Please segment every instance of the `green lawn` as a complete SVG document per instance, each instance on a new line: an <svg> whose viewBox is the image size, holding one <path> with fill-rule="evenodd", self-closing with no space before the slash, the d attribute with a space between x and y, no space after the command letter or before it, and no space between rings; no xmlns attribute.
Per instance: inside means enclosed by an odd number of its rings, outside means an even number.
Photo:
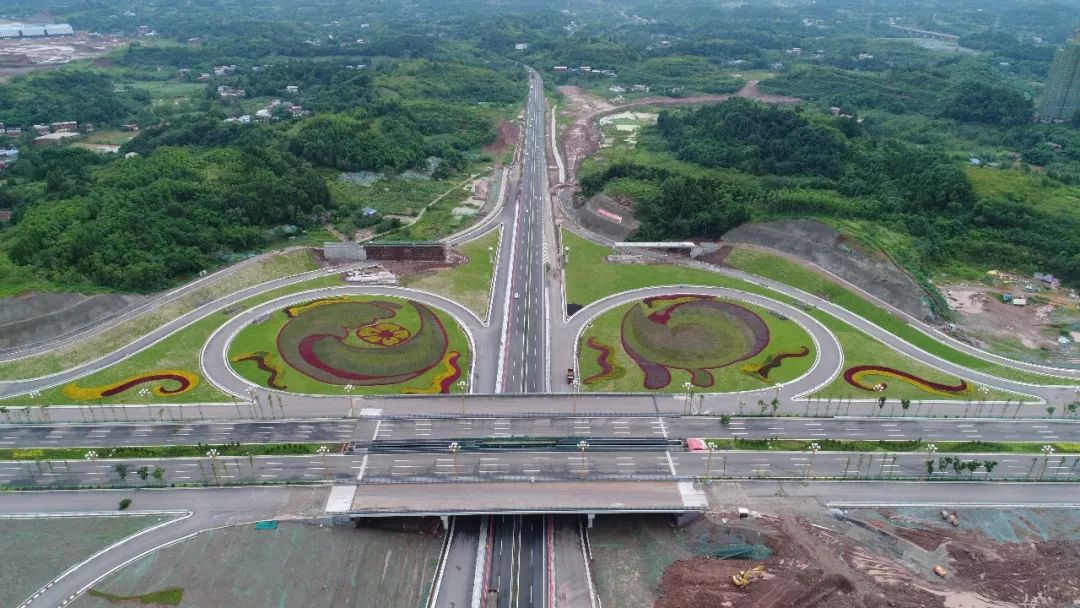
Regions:
<svg viewBox="0 0 1080 608"><path fill-rule="evenodd" d="M232 443L217 445L178 445L160 446L106 447L91 445L72 448L64 448L0 449L0 460L9 461L43 461L83 460L88 449L95 449L101 459L185 458L204 457L209 448L217 449L221 456L309 455L317 454L318 448L327 443L289 443L281 444L273 443L239 444ZM329 443L335 450L339 447Z"/></svg>
<svg viewBox="0 0 1080 608"><path fill-rule="evenodd" d="M408 278L404 286L444 296L472 310L483 320L487 319L491 294L491 282L493 271L493 258L498 250L501 237L501 226L485 235L459 246L458 250L469 259L466 263L452 268L427 271Z"/></svg>
<svg viewBox="0 0 1080 608"><path fill-rule="evenodd" d="M976 385L969 381L974 391L967 394L946 395L926 392L915 386L893 378L873 377L865 379L866 383L886 382L888 389L880 393L862 390L847 383L843 377L843 371L852 366L871 365L886 366L915 375L928 381L952 385L957 384L959 379L897 351L830 316L819 312L815 315L837 338L844 353L845 361L840 375L831 383L810 397L825 399L876 399L884 395L890 404L901 399L909 399L914 401L934 399L1010 401L1022 400L1027 397L995 389L984 394L976 389Z"/></svg>
<svg viewBox="0 0 1080 608"><path fill-rule="evenodd" d="M645 376L640 367L634 362L621 345L622 321L627 312L641 304L634 302L611 309L593 320L587 330L583 332L578 348L580 375L583 381L582 390L613 392L643 392L650 391L644 385ZM711 392L732 392L767 388L771 384L740 370L746 364L764 364L769 356L781 352L794 352L805 346L809 351L806 356L783 359L782 364L768 372L768 379L775 383L788 382L805 374L813 364L816 356L814 344L808 333L793 321L777 319L761 307L741 302L733 302L758 314L769 328L770 340L764 351L748 360L709 370L715 378L715 385L700 389ZM591 377L604 374L597 359L600 353L587 345L590 339L611 349L607 362L616 370L605 378L592 382L586 381ZM691 380L691 374L686 370L672 368L671 381L667 386L655 390L659 392L683 392L683 384ZM676 357L685 353L681 352L671 354Z"/></svg>
<svg viewBox="0 0 1080 608"><path fill-rule="evenodd" d="M247 299L225 312L215 313L171 335L154 345L110 367L74 381L80 387L102 386L140 374L158 370L177 369L200 374L200 383L192 391L169 397L163 397L151 394L149 402L153 404L221 402L229 402L229 397L201 378L199 357L204 344L215 330L241 311L259 304L290 293L341 284L339 277L335 275L317 278L287 286ZM40 404L59 405L71 404L98 405L144 403L144 399L138 395L138 389L134 388L114 396L92 401L74 401L62 393L63 385L41 391L41 395L36 400L24 395L0 401L3 406L31 406Z"/></svg>
<svg viewBox="0 0 1080 608"><path fill-rule="evenodd" d="M394 178L379 180L368 186L342 181L335 175L327 180L333 200L338 208L349 210L371 207L383 214L415 215L436 197L445 192L453 182L449 181L421 180ZM459 181L465 176L455 178Z"/></svg>
<svg viewBox="0 0 1080 608"><path fill-rule="evenodd" d="M129 343L135 339L207 302L245 288L279 278L315 269L318 265L314 257L305 249L265 257L250 263L163 305L93 336L58 348L45 353L4 364L0 369L0 380L13 380L36 377L62 371L90 361Z"/></svg>
<svg viewBox="0 0 1080 608"><path fill-rule="evenodd" d="M1045 176L1013 170L978 167L967 167L966 172L973 185L975 196L981 198L1004 198L1027 203L1041 210L1071 214L1075 214L1080 206L1080 188L1063 184Z"/></svg>
<svg viewBox="0 0 1080 608"><path fill-rule="evenodd" d="M566 270L567 303L584 306L616 292L658 285L696 285L726 287L767 296L792 305L801 306L794 299L747 282L715 273L676 265L620 265L607 263L604 258L610 252L607 247L590 242L567 231L563 231L564 244L571 248L570 261ZM980 371L995 373L999 369L1014 372L1014 375L996 374L1005 377L1019 376L1028 381L1036 379L1047 385L1058 380L1036 374L1028 374L982 361L939 343L907 326L887 313L834 284L781 258L755 256L756 263L748 266L745 259L740 262L744 270L790 284L812 293L846 292L850 296L842 301L851 303L845 307L881 325L891 319L892 323L883 326L891 331L898 325L918 335L940 347L934 353L947 359L942 353L949 351L963 356L953 362L963 365L966 358L975 359L985 365ZM855 358L876 351L880 343L819 309L806 311L836 334L846 336L842 346L853 351ZM914 360L896 352L893 365L900 367L905 360L914 364ZM831 298L833 302L844 305L837 296ZM906 340L907 335L894 331Z"/></svg>
<svg viewBox="0 0 1080 608"><path fill-rule="evenodd" d="M990 362L951 347L918 330L899 318L817 273L805 269L798 264L776 255L736 248L728 257L726 263L735 268L784 283L824 298L858 315L910 343L928 352L953 363L974 370L1004 378L1040 385L1062 384L1067 385L1080 384L1080 381L1027 372Z"/></svg>
<svg viewBox="0 0 1080 608"><path fill-rule="evenodd" d="M292 320L283 310L278 310L263 322L246 326L234 339L229 348L229 355L235 371L250 382L267 387L271 375L254 360L234 360L251 353L265 353L269 355L263 362L279 369L274 383L293 393L343 395L348 393L342 384L323 382L291 366L284 361L278 348L278 340L287 341L288 330L281 329ZM363 386L357 383L354 395L390 394L433 391L449 373L446 361L439 361L422 374L405 382L383 385ZM471 361L471 352L466 334L448 313L431 308L446 329L449 339L447 352L456 351L461 354L457 363L463 380L468 377ZM346 305L370 302L393 302L402 306L393 317L384 320L412 330L417 338L421 321L416 310L407 304L408 300L384 296L349 296L341 302ZM385 352L384 347L367 344L351 332L345 342L349 347L378 353ZM319 315L332 305L310 309ZM456 381L450 387L452 392L462 392ZM306 312L299 312L295 322L302 323ZM364 369L364 373L378 375L378 369ZM308 332L330 331L311 326ZM405 349L410 342L406 337L399 348ZM417 355L419 361L427 361L422 353Z"/></svg>

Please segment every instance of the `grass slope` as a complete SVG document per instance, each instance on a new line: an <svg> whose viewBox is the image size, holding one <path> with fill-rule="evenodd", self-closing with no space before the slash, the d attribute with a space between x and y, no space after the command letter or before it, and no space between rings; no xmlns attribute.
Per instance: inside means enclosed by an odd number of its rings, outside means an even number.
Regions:
<svg viewBox="0 0 1080 608"><path fill-rule="evenodd" d="M563 243L571 247L571 258L566 270L567 303L584 306L616 292L658 285L694 285L726 287L767 296L792 305L800 305L794 299L765 288L741 280L710 272L676 265L619 265L606 263L607 248L564 231ZM847 334L846 347L857 355L868 352L880 343L836 318L818 309L806 311L836 335ZM823 281L819 276L805 271L790 262L777 258L774 267L768 267L763 263L754 269L770 273L770 278L816 293L815 288L843 289L827 281L821 286L808 284L804 276ZM876 317L896 318L851 294L863 306L853 312L861 314L866 307ZM917 363L914 359L894 352L893 366L901 368L905 365ZM1058 382L1055 378L1017 372L1022 375L1048 383ZM987 364L1011 372L1003 366ZM942 349L955 350L942 345Z"/></svg>
<svg viewBox="0 0 1080 608"><path fill-rule="evenodd" d="M1022 371L988 361L958 350L939 341L917 329L894 315L819 274L808 270L782 257L761 252L737 249L726 260L726 264L744 271L781 282L819 296L856 314L910 343L936 356L966 368L1009 379L1041 385L1064 384L1080 384L1078 381Z"/></svg>
<svg viewBox="0 0 1080 608"><path fill-rule="evenodd" d="M470 309L483 320L487 319L491 294L491 282L493 271L492 256L489 256L489 250L498 251L501 235L501 227L461 246L457 249L469 259L466 263L452 268L427 271L411 277L405 282L405 286L446 297Z"/></svg>
<svg viewBox="0 0 1080 608"><path fill-rule="evenodd" d="M106 385L139 374L165 369L177 369L200 373L199 357L203 346L215 330L241 311L281 296L314 288L341 285L340 279L336 275L313 279L284 287L244 300L228 314L221 312L213 314L173 334L154 345L110 367L75 381L79 386L86 387ZM41 395L36 400L24 395L0 401L2 406L35 406L40 404L57 405L73 404L96 405L144 403L143 398L138 395L138 387L111 397L93 401L73 401L63 394L62 385L41 391ZM228 402L229 398L202 378L199 385L189 392L170 397L150 396L150 404L222 402Z"/></svg>
<svg viewBox="0 0 1080 608"><path fill-rule="evenodd" d="M0 536L7 559L4 568L0 570L0 606L17 606L39 588L71 566L87 558L108 545L169 518L160 516L121 516L117 517L34 519L16 519L0 520Z"/></svg>
<svg viewBox="0 0 1080 608"><path fill-rule="evenodd" d="M154 329L206 303L245 288L275 279L308 271L317 268L317 262L307 250L298 250L267 256L248 263L174 300L86 339L76 341L45 353L3 364L0 368L0 380L14 380L42 376L62 371L90 361L125 345Z"/></svg>

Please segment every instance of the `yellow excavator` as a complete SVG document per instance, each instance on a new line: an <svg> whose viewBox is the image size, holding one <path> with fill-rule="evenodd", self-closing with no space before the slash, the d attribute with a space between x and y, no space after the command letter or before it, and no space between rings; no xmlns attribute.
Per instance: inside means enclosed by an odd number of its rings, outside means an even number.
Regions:
<svg viewBox="0 0 1080 608"><path fill-rule="evenodd" d="M737 587L742 589L758 578L764 576L765 569L764 565L759 565L749 570L743 570L731 577L732 583Z"/></svg>

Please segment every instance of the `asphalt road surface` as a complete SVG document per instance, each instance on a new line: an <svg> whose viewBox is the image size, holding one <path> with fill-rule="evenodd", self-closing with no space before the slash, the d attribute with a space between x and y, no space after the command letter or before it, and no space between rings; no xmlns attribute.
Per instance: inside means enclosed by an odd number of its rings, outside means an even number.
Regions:
<svg viewBox="0 0 1080 608"><path fill-rule="evenodd" d="M1080 422L1068 420L1017 420L866 418L806 418L734 417L726 426L714 417L643 416L633 417L578 417L498 418L418 418L228 422L70 424L0 425L0 448L110 447L242 443L354 443L359 448L368 447L372 441L393 442L424 442L484 437L500 438L519 437L688 438L701 437L758 439L772 436L785 439L912 440L937 441L1021 441L1080 442Z"/></svg>
<svg viewBox="0 0 1080 608"><path fill-rule="evenodd" d="M454 535L444 563L442 576L438 594L433 604L433 608L470 608L473 591L473 587L480 528L480 517L455 517L453 521Z"/></svg>
<svg viewBox="0 0 1080 608"><path fill-rule="evenodd" d="M854 453L850 452L730 451L711 454L662 450L589 448L539 451L519 450L497 451L337 454L302 456L226 456L164 459L152 458L113 458L103 451L92 459L25 461L0 461L0 485L22 488L75 487L153 487L165 485L203 485L332 481L339 484L432 483L538 480L614 481L695 479L702 477L749 479L774 477L791 478L815 477L857 480L881 478L927 479L927 461L935 463L930 477L948 479L1080 480L1080 457L1073 455L1049 455L1005 453L885 452ZM947 457L980 464L974 471L956 469L941 460ZM157 467L162 470L160 479L152 474ZM989 472L983 462L994 462Z"/></svg>
<svg viewBox="0 0 1080 608"><path fill-rule="evenodd" d="M512 272L509 292L505 294L509 307L501 350L503 381L499 392L516 393L537 393L546 391L547 373L547 319L545 314L543 221L547 198L545 99L541 80L535 72L530 71L530 91L525 112L524 154L520 194L516 204L514 223L511 230Z"/></svg>

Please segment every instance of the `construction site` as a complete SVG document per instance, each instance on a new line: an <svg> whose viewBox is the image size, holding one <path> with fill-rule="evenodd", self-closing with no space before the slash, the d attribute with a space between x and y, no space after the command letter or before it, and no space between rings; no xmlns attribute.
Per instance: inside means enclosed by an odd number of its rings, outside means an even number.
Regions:
<svg viewBox="0 0 1080 608"><path fill-rule="evenodd" d="M1080 585L1080 515L1073 509L1020 510L911 508L879 509L802 509L791 501L774 502L775 511L709 512L681 522L665 516L646 516L598 518L588 537L597 590L604 605L665 608L865 607L982 608L1075 606Z"/></svg>

